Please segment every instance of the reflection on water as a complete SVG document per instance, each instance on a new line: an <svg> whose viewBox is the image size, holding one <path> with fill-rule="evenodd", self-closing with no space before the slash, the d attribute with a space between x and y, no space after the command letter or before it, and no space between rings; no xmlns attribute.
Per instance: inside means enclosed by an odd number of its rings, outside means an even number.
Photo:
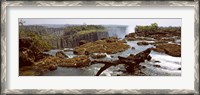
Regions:
<svg viewBox="0 0 200 95"><path fill-rule="evenodd" d="M181 68L181 57L173 57L166 54L151 51L150 55L152 56L152 60L150 61L146 61L140 64L141 65L145 67L147 67L140 70L146 75L149 76L180 76L181 74L181 70L178 70L178 68ZM74 68L58 67L57 70L53 71L50 71L43 75L48 76L94 76L102 66L105 66L102 64L95 64L88 67L76 68ZM136 48L134 49L131 48L126 50L125 51L114 54L107 55L105 58L101 58L101 60L117 60L118 58L118 56L122 56L126 57L130 55L131 54L136 54L147 49L147 48L154 47L153 45L139 46L137 44L138 41L127 41L127 44L131 46ZM116 66L112 66L106 70L100 75L103 76L115 76L132 75L130 74L126 74L122 71L125 71L125 69L123 65L118 65ZM68 51L64 53L70 57L68 58L71 58L75 56L72 51ZM53 55L55 55L56 52L61 50L52 50L48 52L44 52ZM153 65L160 65L160 67L156 67ZM89 59L93 60L92 58Z"/></svg>

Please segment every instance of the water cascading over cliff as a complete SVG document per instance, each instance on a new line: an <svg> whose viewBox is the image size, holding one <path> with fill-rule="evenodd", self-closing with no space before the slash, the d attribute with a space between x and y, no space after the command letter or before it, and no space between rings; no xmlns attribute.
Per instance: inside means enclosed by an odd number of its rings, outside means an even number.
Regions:
<svg viewBox="0 0 200 95"><path fill-rule="evenodd" d="M31 31L38 34L42 36L42 38L47 40L50 45L54 47L53 48L57 49L62 48L73 48L79 45L79 43L81 40L85 40L89 42L93 42L99 40L103 38L110 37L114 36L120 38L124 38L124 37L127 33L126 34L127 28L127 26L121 25L93 25L93 26L98 28L94 29L90 29L94 31L90 33L87 33L79 35L75 35L76 33L75 31L73 34L73 31L69 30L67 35L64 35L64 34L66 31L64 27L51 27L48 25L45 26L41 25L29 25L31 26L26 26L24 27L27 32L30 31ZM75 29L80 26L78 26L78 25L73 27L75 27ZM104 30L104 32L99 32L97 31L102 31L100 30ZM71 27L69 26L64 26L67 27ZM52 24L51 26L53 26ZM101 27L98 27L99 26Z"/></svg>
<svg viewBox="0 0 200 95"><path fill-rule="evenodd" d="M104 26L107 30L110 37L113 36L117 37L118 38L123 39L127 33L127 30L128 26L120 25L106 25L108 26Z"/></svg>
<svg viewBox="0 0 200 95"><path fill-rule="evenodd" d="M81 35L77 36L76 36L60 37L55 39L51 41L53 46L56 48L73 48L77 46L78 46L78 45L81 40L85 40L91 42L95 42L93 41L99 40L103 38L110 37L114 36L118 38L123 39L127 33L127 30L128 26L120 25L105 25L102 27L105 27L106 31L107 32L94 32Z"/></svg>

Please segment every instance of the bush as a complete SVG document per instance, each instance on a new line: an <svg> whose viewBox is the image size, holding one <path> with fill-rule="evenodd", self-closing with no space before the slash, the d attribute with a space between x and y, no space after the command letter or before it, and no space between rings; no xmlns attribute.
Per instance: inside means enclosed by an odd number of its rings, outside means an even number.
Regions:
<svg viewBox="0 0 200 95"><path fill-rule="evenodd" d="M20 26L19 31L19 39L28 38L29 38L33 40L34 46L43 51L46 50L48 50L52 48L52 46L48 43L47 39L44 39L44 37L35 32L30 31L26 31L21 27L23 26ZM47 35L46 37L48 37Z"/></svg>
<svg viewBox="0 0 200 95"><path fill-rule="evenodd" d="M79 25L77 26L69 26L65 28L64 35L62 36L68 36L77 35L75 34L80 35L85 34L93 32L105 32L106 30L103 26L99 25Z"/></svg>
<svg viewBox="0 0 200 95"><path fill-rule="evenodd" d="M168 27L158 27L158 24L156 23L152 23L151 25L143 26L136 26L135 28L135 32L180 32L181 31L181 27L170 27L172 26Z"/></svg>

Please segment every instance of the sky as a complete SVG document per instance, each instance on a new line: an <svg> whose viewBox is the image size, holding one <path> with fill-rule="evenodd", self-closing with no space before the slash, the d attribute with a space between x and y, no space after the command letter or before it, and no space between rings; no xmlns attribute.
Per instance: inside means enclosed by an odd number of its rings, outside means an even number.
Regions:
<svg viewBox="0 0 200 95"><path fill-rule="evenodd" d="M137 25L150 25L152 23L157 23L159 27L160 26L165 26L163 27L172 26L181 26L182 22L181 23L181 19L174 19L176 18L172 19L142 19L138 18L130 19L105 19L101 18L97 19L70 19L72 18L68 19L63 19L47 18L21 18L23 19L19 19L19 21L25 21L24 25L31 25L48 24L85 24L90 25L88 24L101 25L125 25L129 26L128 29L128 31L134 31L134 27Z"/></svg>

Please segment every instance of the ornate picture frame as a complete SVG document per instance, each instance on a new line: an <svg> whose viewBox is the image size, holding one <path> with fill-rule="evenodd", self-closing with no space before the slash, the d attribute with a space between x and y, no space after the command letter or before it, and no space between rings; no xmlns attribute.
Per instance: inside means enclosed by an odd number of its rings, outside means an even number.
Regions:
<svg viewBox="0 0 200 95"><path fill-rule="evenodd" d="M199 0L195 0L197 1L2 1L1 4L1 94L5 95L8 94L56 94L60 93L65 94L192 94L199 94ZM119 7L127 7L154 6L160 7L167 6L183 6L181 7L193 6L195 12L194 17L194 31L194 38L195 48L193 52L195 52L195 56L194 79L194 89L155 89L125 89L74 89L60 89L62 90L54 89L7 89L7 70L8 72L7 65L8 56L7 53L7 38L6 34L7 28L7 7L16 7L18 6L47 6L51 7L58 6L65 6L72 7L76 6L83 7L89 6L96 7L101 6L110 7L114 6Z"/></svg>

